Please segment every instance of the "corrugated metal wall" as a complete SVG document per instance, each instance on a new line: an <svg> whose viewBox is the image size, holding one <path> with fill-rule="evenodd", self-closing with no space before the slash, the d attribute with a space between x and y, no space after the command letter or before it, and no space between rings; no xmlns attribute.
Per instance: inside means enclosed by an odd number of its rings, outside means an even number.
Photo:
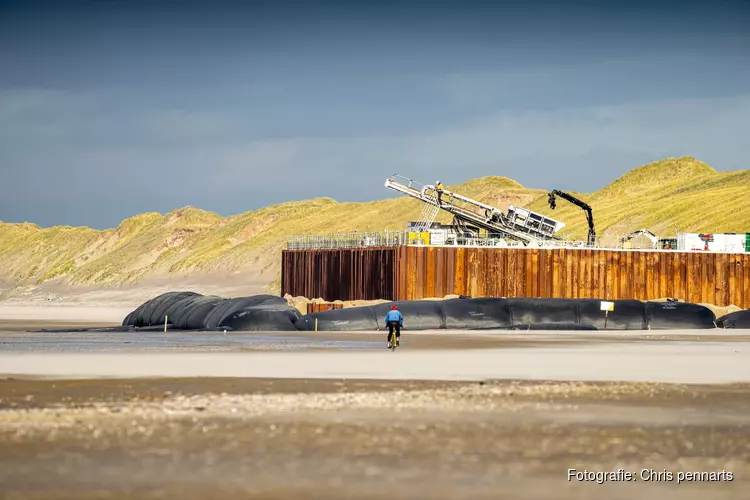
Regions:
<svg viewBox="0 0 750 500"><path fill-rule="evenodd" d="M293 296L303 296L309 298L321 298L327 301L342 300L353 300L394 299L395 269L396 247L382 248L282 251L281 295L288 293Z"/></svg>
<svg viewBox="0 0 750 500"><path fill-rule="evenodd" d="M663 297L674 297L689 302L714 304L723 306L731 304L750 309L750 254L727 254L695 252L648 252L580 249L553 249L400 247L398 251L396 296L399 301L456 294L477 297L553 297L576 298L629 299L647 300Z"/></svg>
<svg viewBox="0 0 750 500"><path fill-rule="evenodd" d="M722 306L731 304L750 309L750 254L728 254L693 252L652 252L576 249L524 249L413 247L404 246L396 248L283 251L281 293L328 300L410 300L456 294L477 297L550 297L648 300L663 297L674 297L688 302L717 304Z"/></svg>

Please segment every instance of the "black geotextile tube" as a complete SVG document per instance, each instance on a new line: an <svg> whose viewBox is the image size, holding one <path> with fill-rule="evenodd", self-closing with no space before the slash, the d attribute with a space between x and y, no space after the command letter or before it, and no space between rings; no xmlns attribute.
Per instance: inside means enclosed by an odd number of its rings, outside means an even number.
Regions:
<svg viewBox="0 0 750 500"><path fill-rule="evenodd" d="M590 324L582 323L537 323L533 324L517 324L507 329L510 330L554 330L577 331L583 330L588 331L596 331L599 329Z"/></svg>
<svg viewBox="0 0 750 500"><path fill-rule="evenodd" d="M315 330L315 320L317 319L317 329L320 331L373 331L378 329L379 321L372 306L362 306L356 307L310 313L301 317L296 323L297 329L301 331L311 331Z"/></svg>
<svg viewBox="0 0 750 500"><path fill-rule="evenodd" d="M552 325L582 325L574 329L605 329L605 312L601 310L601 301L594 299L486 298L460 298L440 301L410 301L396 302L404 318L404 330L451 329L539 329L548 328ZM715 316L710 309L696 304L643 302L635 300L613 300L614 310L606 314L606 330L684 329L715 328ZM318 331L338 330L365 331L383 329L385 316L393 302L376 305L327 311L305 315L297 323L299 330L314 330L314 320L318 318Z"/></svg>
<svg viewBox="0 0 750 500"><path fill-rule="evenodd" d="M717 321L717 326L720 328L735 329L750 329L750 310L743 310L730 313L721 317Z"/></svg>
<svg viewBox="0 0 750 500"><path fill-rule="evenodd" d="M434 301L424 300L422 301L399 301L379 304L372 306L380 329L386 329L385 318L389 311L392 305L396 305L403 316L404 320L402 329L406 331L411 330L422 330L445 329L445 320L441 303L443 301Z"/></svg>
<svg viewBox="0 0 750 500"><path fill-rule="evenodd" d="M225 319L236 312L245 311L254 308L264 306L272 306L283 307L285 310L290 308L286 300L278 296L266 295L256 295L231 299L231 304L221 315L216 321L216 327L205 325L209 328L217 328L223 324Z"/></svg>
<svg viewBox="0 0 750 500"><path fill-rule="evenodd" d="M236 330L267 331L298 331L294 324L301 316L298 310L288 305L285 299L272 295L259 295L229 299L212 296L204 296L194 292L167 292L145 302L125 317L123 327L135 326L142 330L147 329L162 328L167 315L168 328L217 331L224 328Z"/></svg>
<svg viewBox="0 0 750 500"><path fill-rule="evenodd" d="M246 307L235 311L230 314L225 316L219 324L219 330L225 329L235 331L298 331L295 323L301 316L297 309L287 305L273 304L265 304Z"/></svg>
<svg viewBox="0 0 750 500"><path fill-rule="evenodd" d="M144 303L139 306L130 313L126 317L123 321L122 326L134 326L138 316L147 303Z"/></svg>
<svg viewBox="0 0 750 500"><path fill-rule="evenodd" d="M177 329L199 330L203 328L206 316L210 314L217 306L227 300L217 296L204 296L188 305L187 309L179 316L175 325Z"/></svg>
<svg viewBox="0 0 750 500"><path fill-rule="evenodd" d="M166 298L160 302L151 315L150 320L150 325L164 325L165 319L166 313L174 304L179 302L184 299L200 295L191 291L189 292L180 292L172 296ZM166 318L167 322L170 318Z"/></svg>
<svg viewBox="0 0 750 500"><path fill-rule="evenodd" d="M168 292L158 296L150 301L148 305L143 309L142 309L138 319L138 324L135 326L152 326L151 317L160 304L174 296L179 295L180 292Z"/></svg>
<svg viewBox="0 0 750 500"><path fill-rule="evenodd" d="M646 307L644 302L636 300L611 300L614 304L614 311L609 311L606 315L606 330L642 330L647 329ZM593 299L576 299L578 303L578 323L589 324L600 330L605 330L605 312L601 310L601 300Z"/></svg>
<svg viewBox="0 0 750 500"><path fill-rule="evenodd" d="M527 325L539 323L578 323L578 301L574 299L513 298L512 298L507 300L510 312L511 320L513 325Z"/></svg>
<svg viewBox="0 0 750 500"><path fill-rule="evenodd" d="M446 329L466 329L470 330L493 329L504 329L512 326L511 313L508 299L496 298L459 298L440 301L442 307L444 320Z"/></svg>
<svg viewBox="0 0 750 500"><path fill-rule="evenodd" d="M224 298L214 306L211 310L207 312L202 321L200 329L207 329L211 330L216 328L219 320L223 314L232 304L233 299L228 298Z"/></svg>
<svg viewBox="0 0 750 500"><path fill-rule="evenodd" d="M186 297L172 303L172 304L165 312L165 316L168 316L167 321L176 327L183 317L190 309L192 305L196 303L196 302L205 298L203 295L198 294Z"/></svg>
<svg viewBox="0 0 750 500"><path fill-rule="evenodd" d="M709 308L697 304L672 302L661 303L657 302L646 302L646 310L648 321L648 328L652 330L685 329L705 329L716 328L716 318L714 313Z"/></svg>
<svg viewBox="0 0 750 500"><path fill-rule="evenodd" d="M151 304L152 298L139 306L130 313L125 319L122 326L139 326L139 321L141 321L143 311Z"/></svg>
<svg viewBox="0 0 750 500"><path fill-rule="evenodd" d="M316 318L318 331L373 331L385 329L385 317L393 304L397 305L404 318L404 330L503 329L595 329L602 330L605 326L605 314L601 309L601 300L591 299L487 298L463 298L434 301L425 300L390 302L374 305L313 313L302 316L281 297L270 295L260 295L230 299L209 296L185 295L192 292L169 292L144 303L126 317L122 325L149 326L169 312L174 315L174 328L215 331L222 329L261 331L313 331ZM716 319L711 309L695 304L671 302L661 303L630 300L613 300L614 310L606 314L606 330L689 329L715 328ZM722 322L727 325L745 324L745 315L735 315ZM744 323L738 323L734 318L741 318Z"/></svg>
<svg viewBox="0 0 750 500"><path fill-rule="evenodd" d="M157 311L161 311L163 305L167 306L172 303L175 298L187 293L195 293L193 292L167 292L145 302L139 306L124 319L122 325L125 326L133 326L142 327L156 324L160 321L163 325L164 318L162 314L153 315Z"/></svg>
<svg viewBox="0 0 750 500"><path fill-rule="evenodd" d="M135 314L135 311L132 311L125 317L121 324L121 326L125 327L128 326L132 326L132 319Z"/></svg>

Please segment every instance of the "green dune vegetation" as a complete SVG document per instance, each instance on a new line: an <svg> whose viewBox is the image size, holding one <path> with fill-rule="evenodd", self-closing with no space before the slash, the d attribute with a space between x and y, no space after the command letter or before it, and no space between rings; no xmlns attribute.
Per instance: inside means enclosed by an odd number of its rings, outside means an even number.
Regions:
<svg viewBox="0 0 750 500"><path fill-rule="evenodd" d="M179 277L238 271L251 268L263 270L269 284L268 291L277 291L280 253L290 235L395 230L403 230L408 221L417 219L423 206L420 202L403 197L364 203L340 203L327 197L286 203L227 217L192 207L185 207L167 214L145 213L126 219L117 228L99 231L84 227L61 227L41 228L34 224L0 223L0 280L14 284L38 284L54 280L71 285L130 285L150 278ZM593 207L597 232L602 240L614 242L618 237L644 227L664 237L678 232L750 232L750 171L719 172L692 157L666 159L636 168L595 193L574 193ZM547 190L526 188L513 180L501 177L484 177L447 188L505 210L509 204L527 207L567 223L562 235L572 239L585 239L587 225L583 211L561 199L554 211L547 206ZM448 222L447 213L437 220Z"/></svg>

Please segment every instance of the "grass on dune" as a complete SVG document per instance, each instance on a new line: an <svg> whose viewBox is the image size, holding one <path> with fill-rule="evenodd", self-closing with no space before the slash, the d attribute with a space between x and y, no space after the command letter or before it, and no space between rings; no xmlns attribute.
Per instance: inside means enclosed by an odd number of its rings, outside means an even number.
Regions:
<svg viewBox="0 0 750 500"><path fill-rule="evenodd" d="M364 203L340 203L330 198L289 202L227 217L192 207L186 207L166 214L144 213L125 220L115 229L99 231L88 228L57 227L41 228L33 224L0 224L0 280L37 283L61 278L73 285L135 283L149 277L177 276L213 272L230 272L255 263L268 270L268 283L278 282L279 253L290 235L398 230L404 230L408 221L417 220L424 205L415 200L399 197ZM683 232L750 232L750 205L745 198L750 190L750 171L718 172L693 157L664 160L636 168L595 193L572 193L592 205L597 233L603 241L611 241L637 229L649 229L662 236ZM447 188L505 210L508 205L524 206L567 223L562 236L585 240L587 225L583 211L564 200L558 200L556 210L549 209L546 191L527 188L505 177L485 177ZM449 214L441 213L439 221L450 222Z"/></svg>

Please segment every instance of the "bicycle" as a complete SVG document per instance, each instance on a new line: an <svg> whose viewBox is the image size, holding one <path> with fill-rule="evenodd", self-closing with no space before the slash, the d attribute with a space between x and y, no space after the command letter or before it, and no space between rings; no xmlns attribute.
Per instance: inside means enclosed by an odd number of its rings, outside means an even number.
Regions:
<svg viewBox="0 0 750 500"><path fill-rule="evenodd" d="M393 351L395 351L396 347L399 347L399 340L396 334L395 330L391 333L389 333L387 347Z"/></svg>

